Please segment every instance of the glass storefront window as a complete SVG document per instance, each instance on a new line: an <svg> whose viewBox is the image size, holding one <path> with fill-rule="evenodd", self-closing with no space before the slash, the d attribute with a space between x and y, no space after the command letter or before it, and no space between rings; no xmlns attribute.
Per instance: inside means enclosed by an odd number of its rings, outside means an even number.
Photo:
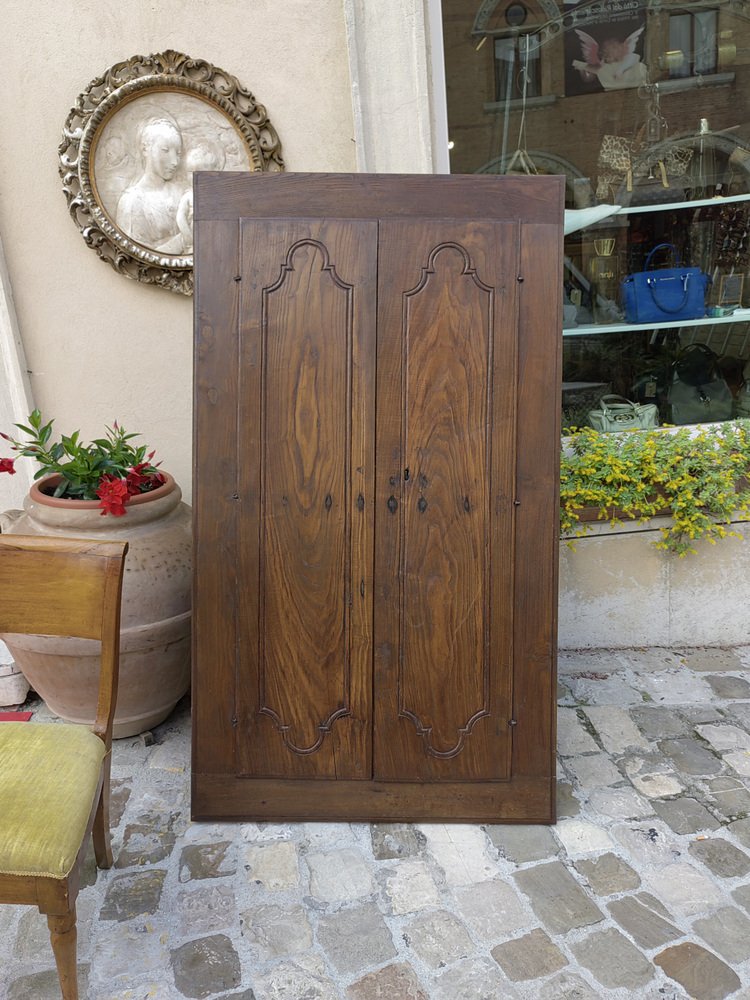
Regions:
<svg viewBox="0 0 750 1000"><path fill-rule="evenodd" d="M637 0L442 0L451 171L463 173L557 173L566 177L566 207L574 229L565 240L562 419L566 425L585 423L600 397L611 392L634 402L658 404L660 423L691 423L750 414L750 2L672 3ZM637 316L622 294L623 280L648 269L656 272L657 284L645 283L644 295L656 287L656 309ZM670 274L690 290L690 306L666 284ZM710 278L696 307L695 283Z"/></svg>

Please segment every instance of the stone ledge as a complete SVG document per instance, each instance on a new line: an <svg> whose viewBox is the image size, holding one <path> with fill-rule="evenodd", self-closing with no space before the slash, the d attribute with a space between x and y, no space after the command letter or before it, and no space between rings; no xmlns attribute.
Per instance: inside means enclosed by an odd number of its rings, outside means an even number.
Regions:
<svg viewBox="0 0 750 1000"><path fill-rule="evenodd" d="M25 701L30 685L15 663L6 663L0 662L0 707L5 707L19 705Z"/></svg>
<svg viewBox="0 0 750 1000"><path fill-rule="evenodd" d="M705 540L695 542L696 553L681 558L655 548L662 517L644 522L630 521L611 527L605 522L591 524L592 532L574 540L574 552L563 539L560 550L559 647L563 649L588 648L625 648L655 646L733 646L750 644L750 619L739 611L750 603L750 522L737 520L731 526L741 537L723 539L713 545Z"/></svg>

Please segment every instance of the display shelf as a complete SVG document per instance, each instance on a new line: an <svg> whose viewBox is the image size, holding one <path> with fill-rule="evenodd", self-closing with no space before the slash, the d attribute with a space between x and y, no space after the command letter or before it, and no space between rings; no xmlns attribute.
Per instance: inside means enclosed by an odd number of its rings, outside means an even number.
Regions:
<svg viewBox="0 0 750 1000"><path fill-rule="evenodd" d="M750 361L750 308L739 307L727 315L707 315L694 319L677 318L663 312L660 321L627 323L612 306L619 301L622 284L627 277L626 265L635 272L642 268L641 257L651 245L678 243L678 254L714 277L715 287L708 301L712 312L721 300L727 307L742 300L750 285L750 253L746 245L750 193L650 205L627 205L603 220L582 227L576 238L567 242L564 261L567 295L578 308L579 325L563 327L563 378L567 384L594 379L609 385L612 392L638 400L641 392L658 403L662 421L671 422L670 396L665 387L671 380L671 367L680 351L698 343L706 347L714 358L726 393L737 394ZM563 414L584 409L591 401L577 399L594 389L583 388L562 393ZM725 287L721 279L736 273L739 279L736 288ZM610 266L605 266L616 248L617 260ZM605 245L598 249L597 238ZM572 292L579 290L577 302Z"/></svg>
<svg viewBox="0 0 750 1000"><path fill-rule="evenodd" d="M687 201L645 205L632 205L622 206L617 213L613 213L612 218L623 215L671 211L729 204L739 202L750 201L750 193L737 195L717 196Z"/></svg>
<svg viewBox="0 0 750 1000"><path fill-rule="evenodd" d="M639 323L591 324L563 328L563 336L585 336L595 334L601 334L664 329L685 328L743 323L750 321L750 309L738 309L729 316L719 317L707 317L690 320L685 319L667 322L653 323Z"/></svg>
<svg viewBox="0 0 750 1000"><path fill-rule="evenodd" d="M750 318L750 309L738 309L733 314L723 317L705 317L701 319L638 324L634 323L584 324L573 327L563 327L563 337L573 337L636 331L714 326L749 322ZM605 219L600 220L584 228L591 230L600 230L609 226L625 223L625 216L647 213L661 213L750 202L750 193L700 199L687 201L638 206L624 206ZM566 268L588 289L589 285L588 280L567 255L565 259Z"/></svg>

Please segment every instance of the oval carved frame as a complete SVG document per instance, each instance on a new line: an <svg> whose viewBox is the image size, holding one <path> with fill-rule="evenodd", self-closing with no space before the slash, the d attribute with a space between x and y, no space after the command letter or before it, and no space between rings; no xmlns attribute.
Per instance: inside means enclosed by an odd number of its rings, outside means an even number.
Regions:
<svg viewBox="0 0 750 1000"><path fill-rule="evenodd" d="M120 135L112 134L115 116L124 112L132 122L138 119L139 106L146 110L168 104L208 123L212 115L230 137L232 156L239 169L274 172L284 170L280 140L263 106L231 75L209 63L172 50L147 56L135 56L111 67L89 84L67 116L59 149L59 170L70 214L88 245L117 271L127 277L189 295L193 289L193 253L162 249L133 238L115 219L115 206L123 190L106 193L105 169L97 148L104 137L114 152L107 150L111 159L119 158L131 175L141 152L135 143L127 147ZM151 120L173 120L179 134L178 114L155 115L151 109ZM112 176L122 185L127 183L113 169Z"/></svg>

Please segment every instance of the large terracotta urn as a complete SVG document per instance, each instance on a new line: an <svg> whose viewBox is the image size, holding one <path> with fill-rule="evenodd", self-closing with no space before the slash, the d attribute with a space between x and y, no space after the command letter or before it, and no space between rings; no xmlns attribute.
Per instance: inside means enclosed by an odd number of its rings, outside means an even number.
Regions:
<svg viewBox="0 0 750 1000"><path fill-rule="evenodd" d="M59 477L46 477L33 486L24 503L24 511L9 511L0 516L0 530L6 533L128 540L129 545L123 585L119 690L114 725L115 739L142 733L164 720L189 687L191 610L191 509L181 501L181 490L168 474L165 483L155 490L132 497L123 516L102 515L98 501L57 499L49 495ZM92 640L37 636L6 635L2 637L24 675L52 712L69 721L92 723L95 715L99 663L98 644Z"/></svg>

